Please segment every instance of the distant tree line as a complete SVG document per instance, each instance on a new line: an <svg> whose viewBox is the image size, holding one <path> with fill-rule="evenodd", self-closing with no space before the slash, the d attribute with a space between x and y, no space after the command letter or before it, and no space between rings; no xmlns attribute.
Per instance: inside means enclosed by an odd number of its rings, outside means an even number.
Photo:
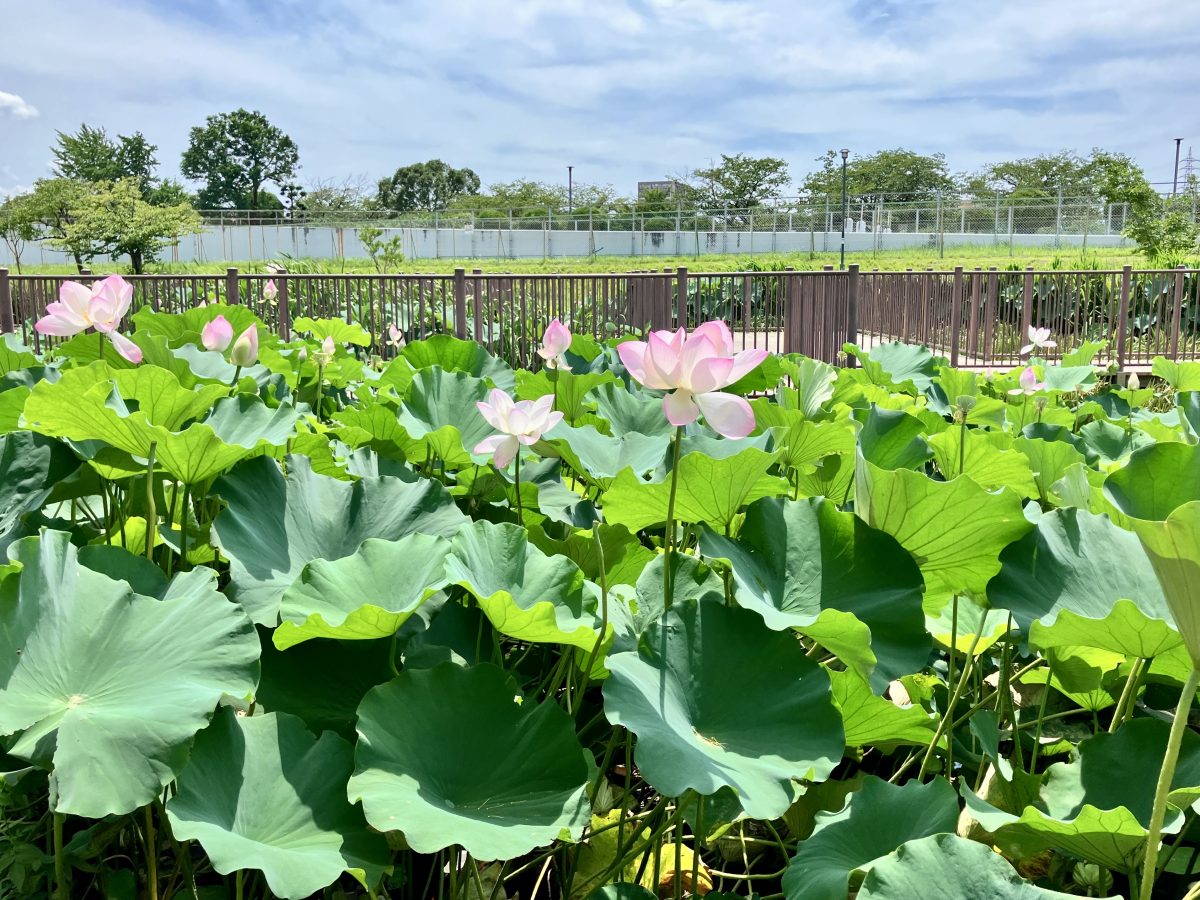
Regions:
<svg viewBox="0 0 1200 900"><path fill-rule="evenodd" d="M456 168L439 159L410 163L373 182L366 177L312 182L306 191L299 183L300 154L295 141L260 112L240 109L208 117L203 125L192 128L178 169L197 188L191 193L179 182L157 176L157 148L140 133L110 137L104 129L83 124L75 133L59 132L53 150L53 177L38 180L31 191L0 202L0 235L18 261L26 243L40 240L71 255L80 268L96 256L127 256L134 273L202 224L196 210L303 210L309 217L324 213L334 217L359 211L399 214L446 211L486 218L555 216L569 212L579 217L639 216L662 227L678 209L753 210L795 193L840 205L843 187L842 159L832 150L816 159L816 167L794 183L784 159L724 153L707 167L670 175L671 190L649 190L639 197L625 196L610 185L576 184L569 193L567 185L523 179L484 186L472 168ZM1087 157L1068 151L997 162L972 173L952 173L943 154L926 155L898 147L848 158L844 190L860 204L892 199L1043 200L1065 197L1129 205L1129 233L1154 257L1194 251L1197 238L1196 224L1178 201L1160 197L1131 157L1095 148Z"/></svg>

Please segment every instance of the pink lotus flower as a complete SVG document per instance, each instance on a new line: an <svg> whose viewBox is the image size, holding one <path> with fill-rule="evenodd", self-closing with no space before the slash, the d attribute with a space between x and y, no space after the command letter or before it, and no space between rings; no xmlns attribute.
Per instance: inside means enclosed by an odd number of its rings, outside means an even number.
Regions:
<svg viewBox="0 0 1200 900"><path fill-rule="evenodd" d="M264 301L273 301L278 296L278 289L274 280L268 280L263 289L262 296Z"/></svg>
<svg viewBox="0 0 1200 900"><path fill-rule="evenodd" d="M326 336L323 341L320 348L316 353L316 361L321 366L327 366L333 359L336 353L336 344L331 336Z"/></svg>
<svg viewBox="0 0 1200 900"><path fill-rule="evenodd" d="M403 332L394 324L389 324L387 328L385 343L392 348L399 348L404 342Z"/></svg>
<svg viewBox="0 0 1200 900"><path fill-rule="evenodd" d="M1035 370L1031 366L1025 368L1022 372L1019 378L1020 387L1008 390L1009 395L1022 395L1029 396L1035 394L1045 388L1045 383L1038 381Z"/></svg>
<svg viewBox="0 0 1200 900"><path fill-rule="evenodd" d="M647 342L629 341L617 345L618 354L633 378L646 387L670 392L663 398L664 413L672 425L683 426L693 423L701 413L712 428L727 438L744 438L756 427L752 409L744 398L720 391L748 374L769 356L766 350L746 350L735 354L732 335L723 321L706 322L688 335L685 329L652 332Z"/></svg>
<svg viewBox="0 0 1200 900"><path fill-rule="evenodd" d="M1023 356L1028 354L1035 349L1042 349L1053 348L1057 346L1056 341L1050 340L1051 332L1050 328L1041 328L1030 326L1028 329L1028 338L1030 342L1020 349L1020 354Z"/></svg>
<svg viewBox="0 0 1200 900"><path fill-rule="evenodd" d="M59 300L46 305L46 315L35 323L35 328L41 335L70 336L93 328L107 337L122 357L136 365L142 361L142 350L116 330L132 303L133 287L118 275L112 275L90 288L76 282L67 281L60 286Z"/></svg>
<svg viewBox="0 0 1200 900"><path fill-rule="evenodd" d="M223 315L219 315L202 328L201 338L203 346L208 350L223 352L231 343L234 335L232 325Z"/></svg>
<svg viewBox="0 0 1200 900"><path fill-rule="evenodd" d="M479 401L476 405L488 423L502 433L485 438L476 445L473 452L477 454L492 453L494 465L499 469L505 469L516 455L521 444L533 445L548 431L562 420L564 413L552 410L553 397L549 394L532 401L515 401L501 389L492 389L487 401Z"/></svg>
<svg viewBox="0 0 1200 900"><path fill-rule="evenodd" d="M569 329L556 317L550 323L545 330L541 346L536 352L545 362L547 368L568 368L563 355L569 349L572 339L572 335Z"/></svg>
<svg viewBox="0 0 1200 900"><path fill-rule="evenodd" d="M257 360L259 347L257 329L257 325L251 325L240 335L234 343L230 355L230 362L236 366L243 368L254 365Z"/></svg>

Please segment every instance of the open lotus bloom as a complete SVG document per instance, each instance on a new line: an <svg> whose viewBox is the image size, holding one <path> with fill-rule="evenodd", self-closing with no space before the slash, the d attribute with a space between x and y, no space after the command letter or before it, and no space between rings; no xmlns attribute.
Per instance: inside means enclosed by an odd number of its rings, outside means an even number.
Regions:
<svg viewBox="0 0 1200 900"><path fill-rule="evenodd" d="M201 338L203 346L208 350L222 352L229 346L233 339L234 334L232 325L223 315L219 315L202 329Z"/></svg>
<svg viewBox="0 0 1200 900"><path fill-rule="evenodd" d="M515 401L501 389L492 389L487 401L481 401L476 404L487 422L501 433L484 439L475 446L473 452L478 454L493 453L493 463L499 469L505 469L516 455L521 444L532 445L563 419L563 413L552 409L554 397L547 395L532 401Z"/></svg>
<svg viewBox="0 0 1200 900"><path fill-rule="evenodd" d="M258 353L258 337L256 325L251 325L240 335L234 343L230 355L230 362L236 366L244 368L256 364Z"/></svg>
<svg viewBox="0 0 1200 900"><path fill-rule="evenodd" d="M1050 339L1051 333L1050 328L1042 328L1030 326L1028 330L1028 335L1029 343L1023 346L1020 350L1021 355L1026 355L1036 349L1040 349L1053 348L1057 346L1057 342Z"/></svg>
<svg viewBox="0 0 1200 900"><path fill-rule="evenodd" d="M401 346L404 342L403 332L394 324L389 324L387 328L385 343L394 348Z"/></svg>
<svg viewBox="0 0 1200 900"><path fill-rule="evenodd" d="M65 282L60 286L59 300L46 305L46 315L35 323L35 329L42 334L58 336L70 336L93 328L108 338L122 357L136 364L142 362L142 350L116 330L132 303L133 287L121 277L114 274L90 288L76 282Z"/></svg>
<svg viewBox="0 0 1200 900"><path fill-rule="evenodd" d="M745 398L720 391L743 377L763 362L769 354L764 350L745 350L735 354L732 335L723 321L706 322L689 334L682 328L675 332L665 331L652 332L647 342L629 341L619 344L617 348L621 360L634 379L648 388L669 391L663 400L664 413L673 426L691 425L701 413L713 429L727 438L744 438L756 427L753 412Z"/></svg>
<svg viewBox="0 0 1200 900"><path fill-rule="evenodd" d="M555 317L545 330L542 341L542 345L536 352L545 362L547 368L568 368L563 355L569 349L572 339L571 331Z"/></svg>
<svg viewBox="0 0 1200 900"><path fill-rule="evenodd" d="M1022 372L1019 378L1020 387L1008 390L1009 395L1032 395L1045 388L1045 383L1038 381L1035 370L1031 366L1025 368Z"/></svg>

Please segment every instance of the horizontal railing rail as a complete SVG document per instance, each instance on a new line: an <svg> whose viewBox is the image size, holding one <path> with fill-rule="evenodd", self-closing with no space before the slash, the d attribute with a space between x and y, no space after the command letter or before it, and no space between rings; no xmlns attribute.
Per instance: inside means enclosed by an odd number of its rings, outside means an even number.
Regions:
<svg viewBox="0 0 1200 900"><path fill-rule="evenodd" d="M598 340L653 329L693 327L711 319L727 322L739 347L808 355L832 363L853 363L842 348L848 342L867 349L890 340L924 344L957 366L983 370L1020 364L1031 327L1048 329L1055 346L1038 351L1041 357L1058 361L1092 341L1102 345L1098 359L1125 369L1147 367L1157 355L1183 360L1200 358L1200 271L1188 269L1036 270L975 269L882 271L851 266L845 271L691 272L686 267L625 273L527 274L457 270L452 274L295 274L285 271L246 273L232 267L222 274L125 276L135 290L131 314L144 308L177 313L211 302L247 306L285 339L292 338L298 318L338 318L360 325L372 338L368 351L388 359L402 343L444 333L476 341L517 365L537 366L536 345L546 325L555 316ZM39 334L33 326L65 280L95 281L96 275L15 275L0 267L0 331L15 332L38 352L55 346L61 339Z"/></svg>

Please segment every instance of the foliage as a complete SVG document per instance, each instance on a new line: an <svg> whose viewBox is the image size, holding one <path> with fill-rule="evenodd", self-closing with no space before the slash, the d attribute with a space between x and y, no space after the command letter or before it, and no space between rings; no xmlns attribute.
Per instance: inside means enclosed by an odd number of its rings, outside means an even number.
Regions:
<svg viewBox="0 0 1200 900"><path fill-rule="evenodd" d="M162 249L175 243L183 236L200 230L201 222L197 213L186 203L170 206L156 206L144 200L137 179L125 178L115 182L93 184L70 209L70 221L62 225L61 236L48 239L49 244L78 254L85 261L100 255L119 256L128 255L133 273L142 274L146 261L154 259Z"/></svg>
<svg viewBox="0 0 1200 900"><path fill-rule="evenodd" d="M1135 213L1125 233L1136 242L1139 251L1155 265L1171 267L1185 263L1194 257L1200 244L1200 224L1195 221L1191 212L1192 198L1182 197L1159 199Z"/></svg>
<svg viewBox="0 0 1200 900"><path fill-rule="evenodd" d="M739 153L731 155L722 154L720 163L705 169L697 169L692 173L690 193L696 201L712 209L728 206L733 209L744 209L760 205L767 200L781 196L785 187L789 184L788 166L784 160L772 157L752 157Z"/></svg>
<svg viewBox="0 0 1200 900"><path fill-rule="evenodd" d="M359 229L358 236L369 258L379 273L387 273L394 270L395 266L404 261L403 244L403 234L397 233L385 238L383 230L375 227L366 226Z"/></svg>
<svg viewBox="0 0 1200 900"><path fill-rule="evenodd" d="M914 200L928 199L953 191L957 185L948 168L944 154L923 155L903 148L883 150L864 156L852 154L847 161L846 170L847 196L874 202L886 197ZM842 196L841 162L837 153L831 149L817 159L820 169L807 175L802 185L804 193L814 196L828 196L840 204Z"/></svg>
<svg viewBox="0 0 1200 900"><path fill-rule="evenodd" d="M259 112L241 109L207 117L205 124L191 129L188 146L182 156L180 168L185 177L205 183L197 195L197 206L206 209L225 207L259 209L263 184L274 183L283 195L291 200L298 199L300 188L294 181L299 164L299 151L294 141Z"/></svg>
<svg viewBox="0 0 1200 900"><path fill-rule="evenodd" d="M1181 896L1196 879L1200 839L1188 829L1200 794L1200 736L1187 726L1200 630L1195 613L1200 484L1193 426L1196 364L1156 362L1157 390L1118 388L1076 358L1059 367L1033 358L1038 394L1015 393L1020 370L981 375L953 370L925 348L883 343L843 370L794 355L763 362L749 437L723 439L701 420L676 431L663 417L662 396L631 381L614 346L577 333L564 370L518 371L477 344L442 335L408 342L385 364L368 322L309 318L293 299L294 340L274 338L246 306L135 314L142 366L96 359L96 341L75 339L34 355L10 337L0 349L11 405L0 447L0 883L22 896L133 896L570 898L750 894L826 898L1129 896L1138 885L1146 848L1165 836L1164 869L1149 886L1155 900ZM475 449L493 430L475 405L495 388L557 405L567 418L521 446L515 467L495 468ZM259 362L240 371L196 341L217 314L261 331ZM1156 777L1176 734L1177 764L1159 792Z"/></svg>
<svg viewBox="0 0 1200 900"><path fill-rule="evenodd" d="M444 209L457 198L477 194L481 183L478 175L469 168L455 169L439 159L433 159L423 163L415 163L398 168L391 176L381 179L378 184L376 202L379 207L400 212L423 210L431 211Z"/></svg>

